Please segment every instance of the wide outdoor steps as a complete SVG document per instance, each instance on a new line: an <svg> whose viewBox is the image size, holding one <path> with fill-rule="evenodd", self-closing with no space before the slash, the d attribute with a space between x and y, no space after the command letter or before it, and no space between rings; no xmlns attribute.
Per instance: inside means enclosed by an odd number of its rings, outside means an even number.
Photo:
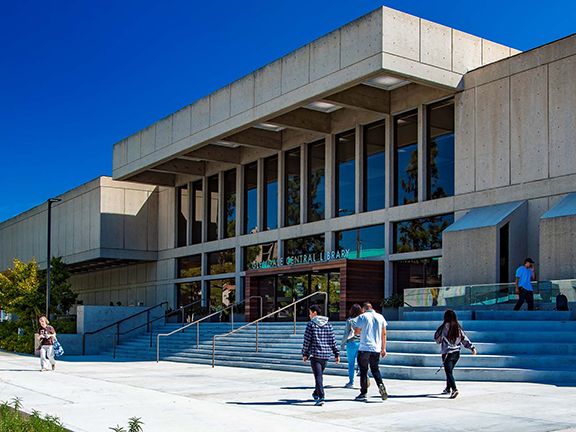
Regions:
<svg viewBox="0 0 576 432"><path fill-rule="evenodd" d="M477 318L483 315L484 319L469 320L473 317L471 312L461 311L459 315L466 333L477 347L479 354L474 357L464 348L455 373L458 380L547 382L551 383L576 383L576 321L569 321L570 313L537 311L533 312L475 312ZM216 366L226 366L271 369L287 371L309 372L309 365L303 363L300 353L306 322L297 323L295 335L293 323L267 323L259 324L259 351L255 349L255 325L227 337L216 339ZM441 364L438 345L433 341L433 335L442 318L442 312L404 312L403 321L388 322L388 356L381 361L381 369L385 377L399 379L444 379L443 371L436 373ZM212 339L214 335L223 335L231 330L230 323L201 323L200 328L200 344L196 348L196 328L191 328L160 341L160 360L206 364L212 364ZM140 360L156 360L156 334L169 332L181 326L176 324L170 324L155 331L151 348L149 333L120 344L116 349L116 358ZM343 352L340 366L331 361L326 370L327 374L347 375L346 356ZM345 322L332 322L339 346L343 334ZM236 322L236 328L243 324Z"/></svg>

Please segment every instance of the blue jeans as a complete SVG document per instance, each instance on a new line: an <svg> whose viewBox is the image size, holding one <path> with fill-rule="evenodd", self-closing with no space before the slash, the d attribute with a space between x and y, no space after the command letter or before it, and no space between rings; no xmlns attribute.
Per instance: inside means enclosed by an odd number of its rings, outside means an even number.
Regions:
<svg viewBox="0 0 576 432"><path fill-rule="evenodd" d="M359 341L352 341L346 343L346 352L347 356L348 368L349 383L354 383L355 366L357 361L357 355L359 348Z"/></svg>

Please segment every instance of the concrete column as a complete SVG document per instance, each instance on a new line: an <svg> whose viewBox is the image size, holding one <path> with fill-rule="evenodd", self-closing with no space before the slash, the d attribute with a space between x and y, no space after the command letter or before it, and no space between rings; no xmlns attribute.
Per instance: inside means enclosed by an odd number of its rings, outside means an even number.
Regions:
<svg viewBox="0 0 576 432"><path fill-rule="evenodd" d="M203 243L207 242L208 236L209 215L209 211L210 199L208 188L208 179L205 175L202 179L203 200L202 229L202 241Z"/></svg>
<svg viewBox="0 0 576 432"><path fill-rule="evenodd" d="M418 108L418 202L422 202L426 200L426 191L427 187L426 180L427 169L426 165L427 157L427 138L426 134L427 130L426 105L419 105Z"/></svg>
<svg viewBox="0 0 576 432"><path fill-rule="evenodd" d="M240 274L243 270L244 266L244 256L242 252L242 247L238 245L235 246L236 262L236 273L235 277L236 293L236 302L240 301L244 299L244 287L242 286L242 282Z"/></svg>
<svg viewBox="0 0 576 432"><path fill-rule="evenodd" d="M336 249L336 241L335 236L336 236L335 232L331 231L327 231L326 233L325 231L325 251L332 251Z"/></svg>
<svg viewBox="0 0 576 432"><path fill-rule="evenodd" d="M224 214L225 216L224 209L224 171L220 171L218 174L218 203L217 226L217 234L219 240L224 238L225 221Z"/></svg>
<svg viewBox="0 0 576 432"><path fill-rule="evenodd" d="M301 156L300 161L301 183L300 188L300 205L301 203L300 212L300 218L301 224L308 222L308 158L308 144L304 144L300 146L300 152Z"/></svg>
<svg viewBox="0 0 576 432"><path fill-rule="evenodd" d="M281 151L278 154L278 228L285 226L285 219L284 215L285 203L285 192L286 188L285 175L285 152Z"/></svg>
<svg viewBox="0 0 576 432"><path fill-rule="evenodd" d="M235 232L237 237L243 234L244 218L244 179L244 170L242 165L236 171L237 175L236 176L236 228Z"/></svg>
<svg viewBox="0 0 576 432"><path fill-rule="evenodd" d="M335 211L335 159L335 134L326 135L325 142L326 175L325 178L326 183L325 192L326 190L325 200L326 204L325 215L326 220L334 219Z"/></svg>
<svg viewBox="0 0 576 432"><path fill-rule="evenodd" d="M355 213L361 213L364 209L364 181L363 183L364 175L364 162L363 129L363 125L357 125L355 129L355 205Z"/></svg>
<svg viewBox="0 0 576 432"><path fill-rule="evenodd" d="M258 232L264 231L264 213L265 209L264 208L264 158L259 158L257 162L257 228Z"/></svg>
<svg viewBox="0 0 576 432"><path fill-rule="evenodd" d="M384 284L385 282L384 291L385 297L392 295L393 289L393 266L389 259L390 254L393 253L393 243L394 239L393 230L393 222L386 222L385 229L385 244L386 252L385 263L384 272L385 270L384 279Z"/></svg>
<svg viewBox="0 0 576 432"><path fill-rule="evenodd" d="M389 208L393 205L394 181L393 156L394 144L393 129L393 121L392 116L386 116L385 121L385 185L382 186L385 187L385 208Z"/></svg>
<svg viewBox="0 0 576 432"><path fill-rule="evenodd" d="M192 243L192 235L193 211L193 199L194 199L193 195L192 182L187 183L188 191L188 211L189 219L188 217L187 236L187 245L191 245Z"/></svg>

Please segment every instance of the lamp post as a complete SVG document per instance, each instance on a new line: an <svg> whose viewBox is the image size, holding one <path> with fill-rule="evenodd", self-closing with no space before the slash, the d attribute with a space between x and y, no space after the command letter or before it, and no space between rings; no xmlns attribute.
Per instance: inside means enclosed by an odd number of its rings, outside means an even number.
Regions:
<svg viewBox="0 0 576 432"><path fill-rule="evenodd" d="M46 316L49 320L50 295L51 283L51 208L53 203L62 201L58 198L51 198L47 200L48 211L47 230L47 262L46 285Z"/></svg>

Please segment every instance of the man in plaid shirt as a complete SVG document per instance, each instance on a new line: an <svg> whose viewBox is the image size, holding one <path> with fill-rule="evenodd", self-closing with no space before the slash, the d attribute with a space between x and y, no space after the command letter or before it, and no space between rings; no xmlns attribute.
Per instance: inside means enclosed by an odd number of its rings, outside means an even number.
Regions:
<svg viewBox="0 0 576 432"><path fill-rule="evenodd" d="M323 405L325 397L323 383L323 374L328 360L334 355L336 363L340 361L338 348L335 339L333 328L328 322L328 317L320 316L321 308L317 305L312 305L309 309L309 313L310 321L307 325L304 336L304 341L302 350L303 362L310 360L311 367L315 378L315 389L313 396L317 406Z"/></svg>

